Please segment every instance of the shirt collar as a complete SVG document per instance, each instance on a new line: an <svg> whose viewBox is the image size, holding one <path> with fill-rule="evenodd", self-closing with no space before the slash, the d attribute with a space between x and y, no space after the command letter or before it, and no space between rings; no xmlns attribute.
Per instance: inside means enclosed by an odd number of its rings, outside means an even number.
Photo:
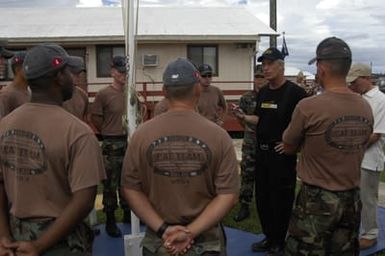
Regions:
<svg viewBox="0 0 385 256"><path fill-rule="evenodd" d="M379 90L380 89L376 86L373 86L375 87L365 93L364 95L367 97L371 98L375 96L375 95Z"/></svg>

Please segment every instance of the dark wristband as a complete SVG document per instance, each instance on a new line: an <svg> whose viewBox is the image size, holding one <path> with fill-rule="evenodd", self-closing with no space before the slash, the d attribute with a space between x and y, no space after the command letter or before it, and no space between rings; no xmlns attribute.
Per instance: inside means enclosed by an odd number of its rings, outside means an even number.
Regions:
<svg viewBox="0 0 385 256"><path fill-rule="evenodd" d="M166 230L169 226L169 224L165 222L163 222L163 223L159 228L156 233L158 237L162 238L163 235Z"/></svg>

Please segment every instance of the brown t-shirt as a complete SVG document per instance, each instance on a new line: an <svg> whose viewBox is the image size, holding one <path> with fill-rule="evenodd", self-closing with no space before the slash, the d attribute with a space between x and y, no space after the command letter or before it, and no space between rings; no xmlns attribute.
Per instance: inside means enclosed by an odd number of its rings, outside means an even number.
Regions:
<svg viewBox="0 0 385 256"><path fill-rule="evenodd" d="M372 112L369 105L363 98L356 94L352 93L337 93L328 91L320 95L304 99L298 103L293 114L291 122L288 127L284 132L283 141L288 144L295 145L302 145L302 149L298 167L298 173L300 177L305 183L334 191L343 191L358 187L360 178L360 166L366 147L366 143L369 137L372 132L373 120Z"/></svg>
<svg viewBox="0 0 385 256"><path fill-rule="evenodd" d="M33 103L26 103L5 117L0 123L0 182L4 182L6 193L11 206L10 212L14 216L20 218L35 218L58 217L71 199L73 193L80 190L97 185L105 177L101 149L91 129L84 123L59 106Z"/></svg>
<svg viewBox="0 0 385 256"><path fill-rule="evenodd" d="M169 223L191 223L205 208L217 194L239 193L239 185L238 166L232 141L226 131L201 116L197 113L192 111L169 111L148 121L139 127L131 139L124 161L122 177L122 186L127 188L141 191L145 193L158 214Z"/></svg>
<svg viewBox="0 0 385 256"><path fill-rule="evenodd" d="M27 90L23 90L16 88L11 84L0 90L0 118L4 117L18 107L25 103L30 101L30 94Z"/></svg>
<svg viewBox="0 0 385 256"><path fill-rule="evenodd" d="M65 109L72 114L82 120L85 116L87 111L88 103L88 97L86 93L80 88L79 87L75 87L73 92L72 99L68 100L63 103L63 108Z"/></svg>
<svg viewBox="0 0 385 256"><path fill-rule="evenodd" d="M156 116L165 112L167 112L167 111L169 107L168 99L164 98L156 104L154 108L154 115L152 116Z"/></svg>
<svg viewBox="0 0 385 256"><path fill-rule="evenodd" d="M91 109L91 114L101 116L103 117L103 121L100 133L103 135L111 136L124 135L126 132L123 126L124 105L124 94L123 90L119 90L111 86L108 86L97 93L96 97Z"/></svg>
<svg viewBox="0 0 385 256"><path fill-rule="evenodd" d="M199 113L211 121L218 123L224 120L220 120L226 111L226 102L222 91L217 87L211 85L207 87L201 87L201 94L198 103L197 108Z"/></svg>

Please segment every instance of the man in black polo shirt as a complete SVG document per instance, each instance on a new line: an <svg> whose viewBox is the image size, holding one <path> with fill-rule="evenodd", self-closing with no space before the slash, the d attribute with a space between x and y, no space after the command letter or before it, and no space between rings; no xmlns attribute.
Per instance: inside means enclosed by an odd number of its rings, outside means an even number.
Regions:
<svg viewBox="0 0 385 256"><path fill-rule="evenodd" d="M284 58L281 52L275 48L269 48L258 58L258 62L262 62L264 76L269 82L267 86L261 88L257 97L256 111L256 115L249 115L239 114L239 118L243 119L247 122L257 124L256 135L257 135L256 170L256 204L263 232L266 238L260 242L252 244L252 250L256 252L268 251L268 255L283 255L284 242L291 213L294 197L296 178L296 156L290 156L284 155L281 145L282 135L290 121L292 113L296 105L302 98L306 97L306 93L304 89L285 79L284 74Z"/></svg>

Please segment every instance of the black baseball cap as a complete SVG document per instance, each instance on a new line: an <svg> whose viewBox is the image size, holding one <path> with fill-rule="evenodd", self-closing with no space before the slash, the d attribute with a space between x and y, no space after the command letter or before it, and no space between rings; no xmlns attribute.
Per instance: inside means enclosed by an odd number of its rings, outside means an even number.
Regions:
<svg viewBox="0 0 385 256"><path fill-rule="evenodd" d="M206 64L203 64L198 67L198 71L199 71L201 76L208 75L212 75L213 71L212 67L210 65Z"/></svg>
<svg viewBox="0 0 385 256"><path fill-rule="evenodd" d="M126 68L126 58L123 56L114 56L112 60L111 67L116 69L117 70L121 73L126 73L127 69Z"/></svg>
<svg viewBox="0 0 385 256"><path fill-rule="evenodd" d="M317 45L316 56L307 63L310 65L314 63L318 60L335 59L352 59L352 54L350 49L346 42L345 43L342 39L335 37L329 37L320 42L318 46Z"/></svg>
<svg viewBox="0 0 385 256"><path fill-rule="evenodd" d="M7 45L7 41L5 40L0 39L0 57L2 57L8 59L14 56L14 53L11 51L6 49L5 46Z"/></svg>
<svg viewBox="0 0 385 256"><path fill-rule="evenodd" d="M261 62L266 59L273 61L280 60L284 60L284 57L280 50L274 47L271 47L269 48L263 52L263 54L256 60L259 62Z"/></svg>

